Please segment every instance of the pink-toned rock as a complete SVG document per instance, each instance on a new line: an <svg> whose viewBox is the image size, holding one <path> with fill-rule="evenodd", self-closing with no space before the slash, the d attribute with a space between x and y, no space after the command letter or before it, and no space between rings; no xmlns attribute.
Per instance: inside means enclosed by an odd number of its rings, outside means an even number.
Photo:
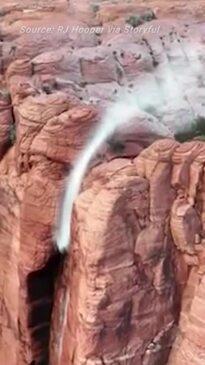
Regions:
<svg viewBox="0 0 205 365"><path fill-rule="evenodd" d="M13 122L12 107L10 97L8 91L2 89L0 93L0 160L4 154L6 150L11 144L11 138L12 140L11 132L14 121Z"/></svg>
<svg viewBox="0 0 205 365"><path fill-rule="evenodd" d="M162 1L152 0L148 3L159 19L144 24L140 32L126 34L123 30L130 15L139 15L145 8L144 4L131 0L129 4L86 1L43 1L23 0L19 2L9 0L1 4L0 75L1 86L0 109L0 364L17 365L95 365L99 364L142 365L204 365L205 353L204 339L205 211L204 143L196 141L180 145L172 139L178 125L185 125L193 119L193 115L204 115L204 97L203 78L187 77L185 85L186 98L179 103L174 91L164 88L163 93L167 98L166 109L146 105L143 117L138 114L131 124L117 131L94 157L75 204L72 227L72 246L63 263L55 248L54 235L57 208L64 186L64 179L78 154L82 149L92 128L99 120L110 100L115 101L122 89L130 93L139 91L146 100L147 85L158 87L166 80L167 68L171 79L175 78L175 92L179 85L177 79L181 74L171 73L172 67L180 66L183 74L196 67L190 51L195 51L204 67L204 23L197 24L204 16L204 1L183 3L179 0L165 7ZM51 27L49 34L25 32L25 28L45 27ZM88 33L90 26L103 26L102 34ZM74 28L72 32L60 31L59 26L64 30L68 25ZM171 137L155 143L148 148L159 137ZM186 57L186 70L180 63Z"/></svg>
<svg viewBox="0 0 205 365"><path fill-rule="evenodd" d="M26 137L31 138L33 132L35 136L41 131L45 121L62 115L67 110L64 120L65 127L70 125L70 131L67 135L66 143L71 142L70 157L82 146L75 143L76 126L81 127L81 140L78 132L78 144L83 143L89 130L89 125L96 114L93 109L87 106L72 109L72 102L60 93L48 99L28 98L26 104L22 103L21 114L18 122L17 143L5 156L0 164L1 219L0 238L3 243L1 247L1 256L4 263L1 265L0 300L1 305L0 320L1 333L0 340L1 347L0 356L1 363L8 363L12 365L29 365L33 362L45 364L48 360L48 354L50 323L54 292L54 284L60 261L60 257L57 253L53 239L53 225L56 219L56 208L65 174L65 163L72 162L71 159L67 158L69 149L65 149L66 154L64 158L61 151L47 158L47 147L43 145L41 151L37 148L30 150L32 139L28 141ZM25 132L27 127L31 133ZM11 344L13 344L13 354L11 350ZM24 124L21 118L24 114ZM3 285L6 280L7 286ZM82 127L85 122L85 128Z"/></svg>
<svg viewBox="0 0 205 365"><path fill-rule="evenodd" d="M121 159L118 168L118 160L114 160L108 164L95 168L87 179L82 192L76 202L73 226L73 242L71 251L69 268L64 271L64 282L69 281L69 289L61 291L57 298L61 305L59 309L56 303L53 318L53 331L51 339L51 364L82 364L86 361L96 363L117 362L122 363L126 360L130 364L151 364L161 358L167 359L174 336L174 329L178 319L181 288L184 284L186 279L186 267L181 271L181 257L177 255L165 217L161 212L161 223L151 222L149 208L149 185L147 180L137 176L137 170L134 163L125 165ZM59 321L59 312L64 307L65 318ZM153 209L157 204L157 200L153 199ZM59 331L62 336L57 339ZM70 297L68 305L66 305L68 297ZM111 172L112 180L108 179ZM169 175L165 181L170 181ZM154 185L151 179L149 183ZM153 195L157 193L153 189Z"/></svg>
<svg viewBox="0 0 205 365"><path fill-rule="evenodd" d="M202 364L204 356L204 336L199 327L203 329L203 308L204 246L201 240L201 217L195 205L191 206L189 202L190 195L197 203L200 192L194 185L200 186L201 175L196 172L195 177L191 167L193 163L199 163L203 160L204 144L198 142L181 145L170 139L166 139L155 143L143 152L131 163L124 160L113 160L92 169L84 183L82 192L76 202L73 223L73 241L68 264L65 268L62 278L63 288L58 290L53 315L53 328L50 345L51 357L51 364L82 364L86 361L91 363L117 361L121 363L125 360L129 364L151 365L156 363L169 364ZM176 171L181 171L186 157L190 156L187 175L192 177L182 185L183 179L176 184ZM121 322L122 313L126 325L121 332L127 335L121 338L116 331ZM180 212L185 213L181 222L178 208L182 195L188 210L180 208ZM124 246L124 231L128 232L126 246ZM127 300L132 303L129 315L124 308L130 308ZM162 189L165 189L165 199L162 206ZM136 283L133 279L133 264L136 271ZM146 321L148 314L152 325L151 329ZM111 248L117 242L114 256ZM153 306L156 306L155 317L152 317ZM59 311L64 311L64 317L59 317ZM139 196L138 188L144 186ZM68 280L69 285L66 291L65 284ZM122 203L123 213L119 212ZM180 314L179 330L177 329ZM131 229L125 228L127 223ZM135 291L135 285L140 288ZM61 303L59 309L56 303ZM109 220L110 229L107 230ZM61 333L61 337L56 336Z"/></svg>
<svg viewBox="0 0 205 365"><path fill-rule="evenodd" d="M201 365L204 361L205 357L203 327L204 327L204 316L202 311L204 298L204 255L205 251L204 246L204 215L203 211L204 201L204 175L202 163L204 156L204 144L198 142L194 143L187 143L176 149L172 159L175 163L173 171L173 181L177 187L178 193L172 209L171 220L171 229L175 243L180 251L185 253L184 258L187 264L191 269L185 291L182 300L182 308L180 318L178 334L169 358L168 365L188 364Z"/></svg>

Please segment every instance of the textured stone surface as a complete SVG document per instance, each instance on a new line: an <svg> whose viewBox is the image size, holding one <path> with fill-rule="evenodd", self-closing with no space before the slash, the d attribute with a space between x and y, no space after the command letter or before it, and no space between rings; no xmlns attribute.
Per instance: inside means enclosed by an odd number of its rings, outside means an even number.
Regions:
<svg viewBox="0 0 205 365"><path fill-rule="evenodd" d="M53 330L51 340L51 364L80 364L89 363L98 364L121 363L149 365L157 364L202 364L205 357L203 327L203 318L205 258L203 223L203 170L199 175L200 167L204 160L204 143L198 142L180 144L170 139L157 142L142 152L133 162L126 159L117 159L93 169L85 181L83 190L76 202L73 223L73 239L69 263L65 265L62 281L62 289L58 291L57 301L53 317ZM66 281L70 284L66 290Z"/></svg>
<svg viewBox="0 0 205 365"><path fill-rule="evenodd" d="M0 232L0 364L17 365L146 365L204 365L205 357L204 327L205 271L205 248L204 164L205 150L204 143L196 141L180 145L171 138L151 144L161 136L172 137L178 125L188 124L195 114L204 115L204 75L189 76L184 85L183 100L178 101L175 93L163 89L166 100L166 108L149 108L137 114L128 128L119 130L105 144L94 158L75 205L72 228L72 245L69 255L62 258L56 251L54 233L58 208L64 186L64 180L93 128L100 119L108 103L115 100L124 87L130 94L139 88L144 96L146 85L164 82L164 66L173 79L173 67L186 58L186 67L181 67L179 75L196 66L191 51L195 51L204 68L204 44L205 30L203 20L205 1L189 2L175 1L173 5L157 0L141 2L134 0L127 3L93 2L85 0L0 1ZM124 27L130 15L141 16L151 9L157 18L143 26L159 27L159 33L150 32L145 34L110 31L114 27ZM25 32L22 27L38 28L43 26L52 27L50 34ZM102 34L80 32L79 27L103 26ZM75 27L72 33L58 31L59 26ZM176 92L180 83L175 77Z"/></svg>
<svg viewBox="0 0 205 365"><path fill-rule="evenodd" d="M176 252L165 216L161 215L161 221L152 222L149 210L149 181L137 175L137 170L134 163L124 160L114 160L106 166L102 165L92 171L92 179L88 179L88 185L76 201L73 226L73 241L67 278L70 282L69 289L70 300L67 319L59 331L60 326L55 323L62 312L62 307L56 309L54 317L54 325L55 331L51 340L51 350L55 355L52 359L51 364L82 364L86 363L101 364L115 363L124 364L156 364L160 361L165 364L171 346L180 308L181 287L184 283L187 271L181 269L181 259ZM62 345L62 356L60 362L56 357ZM60 331L64 335L58 337L58 348L55 339ZM157 203L153 202L153 209L157 208Z"/></svg>
<svg viewBox="0 0 205 365"><path fill-rule="evenodd" d="M54 95L41 97L36 99L29 97L20 106L17 112L19 116L16 141L15 147L6 154L0 165L1 173L0 185L1 193L1 255L3 262L1 269L1 339L2 343L0 354L1 363L18 364L29 364L33 361L46 361L48 348L50 320L53 298L55 273L58 267L59 257L56 253L54 241L52 236L55 222L56 203L62 188L62 182L69 165L80 147L96 115L93 109L87 106L77 108L72 106L72 102L61 93ZM41 137L44 127L49 124L51 125L47 129L47 141L51 138L49 143L57 148L49 159L49 145L43 144L43 136ZM70 155L67 140L63 139L67 149L63 150L62 135L65 137L64 127L72 130ZM77 133L78 141L77 145L72 145L72 141ZM59 131L59 139L55 131L55 145L53 139L54 129ZM81 128L81 140L78 127L84 123L86 128ZM12 356L10 349L12 343L16 347ZM31 145L34 149L31 153ZM58 162L63 160L63 164Z"/></svg>

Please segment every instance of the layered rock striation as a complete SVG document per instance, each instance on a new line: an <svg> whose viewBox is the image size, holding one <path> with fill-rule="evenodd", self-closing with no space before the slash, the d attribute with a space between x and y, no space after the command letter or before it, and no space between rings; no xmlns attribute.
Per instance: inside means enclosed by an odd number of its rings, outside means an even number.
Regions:
<svg viewBox="0 0 205 365"><path fill-rule="evenodd" d="M116 159L93 169L85 181L83 190L76 202L73 220L73 238L69 261L63 273L62 282L69 282L66 294L66 288L59 290L55 306L51 339L51 364L140 364L144 365L163 364L202 364L205 358L203 334L203 303L204 257L205 253L203 223L203 170L205 145L201 142L178 143L169 139L156 142L134 159Z"/></svg>
<svg viewBox="0 0 205 365"><path fill-rule="evenodd" d="M105 2L98 4L85 1L28 1L1 3L0 22L0 341L0 364L23 365L205 365L204 319L205 282L204 171L205 144L200 140L179 144L173 137L178 125L185 125L198 115L204 115L204 79L200 71L204 64L204 24L196 22L203 17L204 3L183 5L180 0L168 6L156 0L150 1L148 7L133 0L127 4ZM96 127L110 101L115 101L122 90L133 94L140 90L139 101L147 100L147 86L159 87L165 102L157 106L146 104L127 127L117 131L102 147L94 157L74 207L72 226L72 242L69 253L63 256L57 251L55 239L56 219L65 185L65 180L91 133ZM109 30L134 24L135 28L141 25L159 29L159 33L119 32ZM79 31L103 26L102 33ZM176 69L182 80L186 75L181 94L177 92L181 85L180 77L175 77ZM52 29L47 35L38 30L46 26ZM174 77L174 89L165 86ZM74 29L73 33L64 31L68 25Z"/></svg>

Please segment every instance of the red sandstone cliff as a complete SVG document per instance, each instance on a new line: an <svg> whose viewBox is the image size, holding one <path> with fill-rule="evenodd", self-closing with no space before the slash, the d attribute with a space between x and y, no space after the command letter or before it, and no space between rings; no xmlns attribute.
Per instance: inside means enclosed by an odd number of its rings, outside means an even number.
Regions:
<svg viewBox="0 0 205 365"><path fill-rule="evenodd" d="M108 101L114 100L122 86L132 90L134 82L148 75L151 81L156 67L168 62L162 44L163 40L171 58L177 62L182 58L181 48L173 48L170 34L174 30L189 47L194 43L203 64L204 54L204 24L197 22L203 20L204 2L182 4L181 0L169 5L162 1L149 1L140 5L135 0L123 5L104 2L98 6L87 1L67 1L35 2L29 1L1 5L0 31L1 36L0 53L0 159L0 364L15 365L184 365L205 365L204 314L205 291L204 286L205 259L204 234L204 166L205 144L197 141L180 145L172 138L176 120L186 123L191 108L186 101L178 107L170 102L169 113L143 113L126 131L120 131L99 150L83 183L82 190L75 204L72 227L72 243L69 255L62 257L57 251L53 235L59 203L64 186L64 181L91 130L99 120ZM157 16L149 24L161 27L159 34L146 33L144 44L140 34L109 33L108 26L124 25L127 17L135 13L143 15L151 7ZM104 26L103 35L72 33L33 34L22 32L22 27L38 27L47 26L57 28L59 24L73 26ZM203 79L196 86L190 77L186 86L190 101L200 113L204 112ZM165 134L171 138L153 142L160 137L154 124L161 122Z"/></svg>

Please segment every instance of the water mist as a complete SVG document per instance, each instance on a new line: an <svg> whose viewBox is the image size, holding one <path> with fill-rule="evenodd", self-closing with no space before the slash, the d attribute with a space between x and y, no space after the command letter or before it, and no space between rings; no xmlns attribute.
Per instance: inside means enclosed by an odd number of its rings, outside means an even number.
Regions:
<svg viewBox="0 0 205 365"><path fill-rule="evenodd" d="M178 121L172 120L175 125L164 125L163 116L172 108L176 111L181 110L182 104L186 111L186 124L191 124L193 120L193 116L197 115L197 111L192 109L193 107L187 95L187 85L192 85L197 88L199 76L203 75L203 65L198 56L197 46L189 44L187 48L182 48L178 41L174 45L174 51L178 51L178 61L173 63L173 57L168 54L163 42L161 42L162 49L164 56L164 60L160 66L156 68L153 73L144 73L142 78L137 78L131 95L128 90L124 89L118 99L109 105L101 121L88 141L84 149L80 154L69 177L65 181L65 193L63 199L56 235L57 247L62 252L69 248L71 229L71 221L74 202L79 193L82 181L90 162L104 142L118 130L123 133L124 128L130 121L138 123L140 114L143 113L146 119L149 117L148 110L157 110L157 118L152 118L150 127L155 129L156 134L165 136L169 135L170 129L180 128L181 122L180 116ZM67 313L69 302L69 293L68 289L65 295L62 317L62 327L59 338L59 362L61 358L64 333L66 327ZM203 96L205 99L205 90ZM160 112L162 117L160 120ZM147 48L144 52L147 53Z"/></svg>
<svg viewBox="0 0 205 365"><path fill-rule="evenodd" d="M67 250L70 240L71 220L73 205L80 189L82 180L87 170L89 164L93 156L95 156L97 152L102 145L115 131L118 127L127 123L139 112L139 108L136 103L133 103L132 98L126 97L124 101L120 100L109 108L107 110L100 124L78 158L72 171L66 182L66 189L61 212L59 229L57 233L57 245L59 250L62 251Z"/></svg>
<svg viewBox="0 0 205 365"><path fill-rule="evenodd" d="M197 83L198 77L202 72L203 67L198 57L197 47L190 46L185 50L177 40L173 51L178 54L178 61L172 62L172 57L168 53L162 41L162 49L164 56L164 62L151 73L143 74L143 78L137 78L131 95L126 88L122 91L117 100L109 105L101 121L75 163L70 175L66 180L65 189L56 235L57 248L62 252L68 249L70 240L72 211L74 202L79 192L83 178L88 168L90 162L104 142L113 135L116 130L122 131L125 125L135 117L151 108L162 112L162 114L169 110L170 104L175 110L180 109L182 103L185 103L189 109L189 112L192 118L196 115L186 93L187 85L191 80L195 79L195 83ZM156 128L160 135L166 136L165 125L157 119ZM173 126L166 126L168 131ZM180 121L176 122L179 126ZM186 51L186 58L184 55Z"/></svg>

